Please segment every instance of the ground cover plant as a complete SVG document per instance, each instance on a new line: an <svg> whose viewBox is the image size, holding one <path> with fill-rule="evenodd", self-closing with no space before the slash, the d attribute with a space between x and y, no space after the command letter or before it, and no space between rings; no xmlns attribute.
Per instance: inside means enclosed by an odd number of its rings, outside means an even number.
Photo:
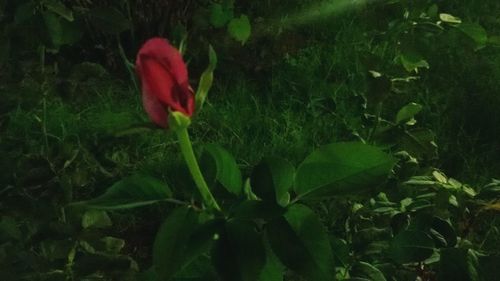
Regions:
<svg viewBox="0 0 500 281"><path fill-rule="evenodd" d="M300 1L148 1L0 0L0 275L2 280L454 280L497 280L500 262L499 203L500 199L498 121L500 66L500 4L495 1Z"/></svg>

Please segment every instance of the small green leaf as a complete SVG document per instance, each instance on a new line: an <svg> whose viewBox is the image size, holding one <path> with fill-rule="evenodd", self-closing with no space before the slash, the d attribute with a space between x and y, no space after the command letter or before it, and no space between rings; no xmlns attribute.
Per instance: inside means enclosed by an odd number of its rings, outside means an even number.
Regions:
<svg viewBox="0 0 500 281"><path fill-rule="evenodd" d="M417 262L422 261L428 258L433 254L434 248L434 243L432 239L425 232L419 231L406 230L401 232L393 238L389 251L390 256L397 262L402 264L406 263Z"/></svg>
<svg viewBox="0 0 500 281"><path fill-rule="evenodd" d="M361 277L365 277L369 280L374 281L386 281L386 279L384 275L379 269L372 265L366 262L360 262L356 263L353 267L351 271L353 276Z"/></svg>
<svg viewBox="0 0 500 281"><path fill-rule="evenodd" d="M323 146L312 153L302 162L297 171L295 191L299 197L316 198L326 196L343 195L354 194L369 190L383 182L391 171L395 163L395 159L378 148L366 144L354 142L342 142Z"/></svg>
<svg viewBox="0 0 500 281"><path fill-rule="evenodd" d="M61 1L55 0L43 0L43 5L50 11L62 17L68 21L72 22L74 20L73 13L70 9L65 6Z"/></svg>
<svg viewBox="0 0 500 281"><path fill-rule="evenodd" d="M436 4L432 4L427 10L427 15L431 18L437 18L438 16L438 11L439 9L437 5Z"/></svg>
<svg viewBox="0 0 500 281"><path fill-rule="evenodd" d="M196 107L198 112L201 110L208 94L208 93L212 86L213 82L213 73L216 67L217 63L217 57L216 53L211 45L209 47L209 64L205 70L201 75L196 94Z"/></svg>
<svg viewBox="0 0 500 281"><path fill-rule="evenodd" d="M166 184L156 179L149 176L136 174L120 181L111 186L106 192L97 198L86 201L77 202L72 204L74 206L84 206L88 208L107 210L112 210L133 208L152 204L167 200L171 197L171 192Z"/></svg>
<svg viewBox="0 0 500 281"><path fill-rule="evenodd" d="M220 236L215 245L212 257L214 265L222 280L226 281L253 281L258 280L260 274L266 263L266 253L262 238L256 231L253 223L236 220L231 220L226 223L224 232Z"/></svg>
<svg viewBox="0 0 500 281"><path fill-rule="evenodd" d="M440 183L444 183L443 184L447 183L448 179L447 178L442 172L436 170L432 172L433 177Z"/></svg>
<svg viewBox="0 0 500 281"><path fill-rule="evenodd" d="M478 198L485 199L496 198L500 198L500 180L492 179L491 182L482 187L478 195Z"/></svg>
<svg viewBox="0 0 500 281"><path fill-rule="evenodd" d="M238 18L234 18L229 22L228 27L228 31L231 37L237 41L242 43L243 45L247 41L251 34L251 25L249 20L247 16L246 15L242 15Z"/></svg>
<svg viewBox="0 0 500 281"><path fill-rule="evenodd" d="M47 12L43 12L43 18L52 43L55 48L58 48L64 45L70 45L75 43L79 41L82 37L83 33L78 24L74 22L69 22L62 19L53 13Z"/></svg>
<svg viewBox="0 0 500 281"><path fill-rule="evenodd" d="M278 203L282 206L286 206L288 203L289 196L288 192L292 187L294 180L295 169L291 163L284 159L278 158L266 158L258 165L253 170L250 179L253 192L262 199Z"/></svg>
<svg viewBox="0 0 500 281"><path fill-rule="evenodd" d="M399 59L403 67L404 67L406 71L411 72L418 72L419 68L426 68L428 69L430 67L427 61L419 54L415 52L411 51L406 51L408 52L402 53L399 55Z"/></svg>
<svg viewBox="0 0 500 281"><path fill-rule="evenodd" d="M432 237L435 237L435 242L439 241L441 243L440 247L454 247L457 243L457 236L456 232L451 223L447 221L435 216L432 220L430 231ZM436 238L441 236L442 240L436 239Z"/></svg>
<svg viewBox="0 0 500 281"><path fill-rule="evenodd" d="M84 229L89 228L106 228L112 226L112 224L111 220L105 211L99 210L88 210L83 215L81 224Z"/></svg>
<svg viewBox="0 0 500 281"><path fill-rule="evenodd" d="M454 24L460 24L462 22L461 19L450 14L444 13L440 13L439 16L440 20L447 23Z"/></svg>
<svg viewBox="0 0 500 281"><path fill-rule="evenodd" d="M413 102L406 105L399 110L396 117L396 123L401 124L410 120L414 118L415 115L421 111L423 107L419 104L413 103Z"/></svg>
<svg viewBox="0 0 500 281"><path fill-rule="evenodd" d="M233 194L238 196L241 195L243 186L241 172L234 158L227 150L216 144L209 144L204 146L204 152L201 158L202 158L201 164L203 173L207 179L208 183L213 185L216 182L220 183L226 190Z"/></svg>
<svg viewBox="0 0 500 281"><path fill-rule="evenodd" d="M125 244L125 240L116 238L114 237L107 236L100 239L104 246L104 250L109 253L117 254L124 248Z"/></svg>
<svg viewBox="0 0 500 281"><path fill-rule="evenodd" d="M217 3L212 3L210 7L210 23L216 28L220 28L227 24L233 17L233 9L232 5L228 5L228 4L225 5ZM233 3L228 3L231 4Z"/></svg>
<svg viewBox="0 0 500 281"><path fill-rule="evenodd" d="M334 259L326 230L312 210L305 206L297 204L290 206L288 210L283 217L271 221L267 226L267 235L273 251L284 265L311 281L329 281L334 280Z"/></svg>

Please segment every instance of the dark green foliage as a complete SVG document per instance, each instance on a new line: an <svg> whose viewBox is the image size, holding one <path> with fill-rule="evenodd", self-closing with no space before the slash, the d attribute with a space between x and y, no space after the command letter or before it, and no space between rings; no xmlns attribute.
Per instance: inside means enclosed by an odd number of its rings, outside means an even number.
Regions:
<svg viewBox="0 0 500 281"><path fill-rule="evenodd" d="M0 0L0 275L2 280L207 280L289 281L308 280L438 280L491 281L500 277L500 181L499 118L500 44L500 1L406 1L236 1L231 0L161 1ZM197 94L197 110L190 131L204 177L222 208L221 212L208 213L181 156L174 135L152 127L143 110L133 67L135 53L145 38L163 36L183 50L189 68L190 82Z"/></svg>

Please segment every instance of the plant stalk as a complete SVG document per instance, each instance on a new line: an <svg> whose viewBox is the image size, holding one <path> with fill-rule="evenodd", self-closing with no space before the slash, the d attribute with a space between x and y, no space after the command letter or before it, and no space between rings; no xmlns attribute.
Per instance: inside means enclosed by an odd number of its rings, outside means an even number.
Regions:
<svg viewBox="0 0 500 281"><path fill-rule="evenodd" d="M196 185L201 195L204 202L208 209L219 212L221 211L221 209L210 191L208 186L202 174L192 148L192 144L190 140L187 128L179 128L176 132L180 145L181 151L191 174Z"/></svg>

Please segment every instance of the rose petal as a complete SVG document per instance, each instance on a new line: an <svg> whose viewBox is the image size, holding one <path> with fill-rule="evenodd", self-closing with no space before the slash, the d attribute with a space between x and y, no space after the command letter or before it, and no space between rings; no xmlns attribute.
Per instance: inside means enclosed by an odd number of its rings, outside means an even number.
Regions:
<svg viewBox="0 0 500 281"><path fill-rule="evenodd" d="M176 86L174 79L169 71L159 63L159 61L154 58L148 57L143 57L140 64L141 78L143 86L148 92L149 94L153 95L163 103L170 107L177 103L174 96L173 97Z"/></svg>
<svg viewBox="0 0 500 281"><path fill-rule="evenodd" d="M194 94L188 82L187 72L187 68L179 51L169 44L168 41L160 38L154 38L147 41L140 50L136 62L136 69L145 90L151 95L155 96L164 106L169 108L174 111L179 111L190 116L194 111Z"/></svg>
<svg viewBox="0 0 500 281"><path fill-rule="evenodd" d="M147 90L143 89L142 99L144 108L150 119L159 126L165 128L168 126L168 120L167 122L168 113L160 102L155 96L150 94Z"/></svg>
<svg viewBox="0 0 500 281"><path fill-rule="evenodd" d="M151 38L142 46L138 55L138 65L143 56L153 58L161 63L164 67L170 71L173 77L177 84L181 85L188 82L188 73L186 65L179 51L174 47L166 40L162 38Z"/></svg>

